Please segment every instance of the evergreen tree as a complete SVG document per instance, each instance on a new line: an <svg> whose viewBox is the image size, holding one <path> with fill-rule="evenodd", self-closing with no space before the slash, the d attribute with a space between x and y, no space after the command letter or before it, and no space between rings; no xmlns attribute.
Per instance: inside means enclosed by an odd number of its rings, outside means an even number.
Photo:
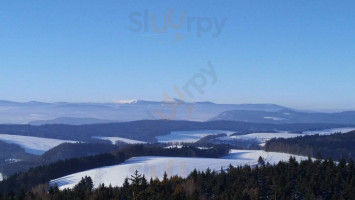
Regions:
<svg viewBox="0 0 355 200"><path fill-rule="evenodd" d="M264 160L260 155L258 159L258 164L264 166L265 165L265 161Z"/></svg>
<svg viewBox="0 0 355 200"><path fill-rule="evenodd" d="M140 174L139 173L137 169L134 174L135 175L131 175L131 178L129 180L131 181L132 191L132 195L133 199L136 199L137 196L141 190L142 182L143 182L143 178L146 179Z"/></svg>

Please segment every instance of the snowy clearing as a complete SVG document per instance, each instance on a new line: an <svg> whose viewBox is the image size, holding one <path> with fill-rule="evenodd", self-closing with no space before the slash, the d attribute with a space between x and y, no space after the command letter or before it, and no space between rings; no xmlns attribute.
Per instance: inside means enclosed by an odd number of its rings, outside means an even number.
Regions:
<svg viewBox="0 0 355 200"><path fill-rule="evenodd" d="M299 156L286 153L268 152L266 152L262 150L231 150L230 154L222 158L227 159L232 159L243 160L243 159L250 162L249 163L245 163L243 164L253 165L257 164L257 161L260 156L264 159L265 163L276 164L281 161L288 161L290 157L290 156L294 156L298 162L308 159L308 157L303 156Z"/></svg>
<svg viewBox="0 0 355 200"><path fill-rule="evenodd" d="M355 130L355 128L333 128L335 129L331 129L312 131L308 131L301 133L277 132L279 133L253 133L244 135L230 136L218 138L220 140L231 140L235 139L244 140L255 140L260 144L258 145L264 146L267 141L273 138L292 138L300 136L311 135L319 134L320 135L330 135L338 132L345 133Z"/></svg>
<svg viewBox="0 0 355 200"><path fill-rule="evenodd" d="M284 118L270 117L264 117L264 119L268 119L276 121L280 121L285 120Z"/></svg>
<svg viewBox="0 0 355 200"><path fill-rule="evenodd" d="M20 159L16 159L10 158L11 159L7 159L6 158L5 163L10 163L11 164L16 163L22 161Z"/></svg>
<svg viewBox="0 0 355 200"><path fill-rule="evenodd" d="M172 146L163 147L166 149L175 149L173 148L179 149L183 147L183 145L170 145Z"/></svg>
<svg viewBox="0 0 355 200"><path fill-rule="evenodd" d="M266 142L267 141L273 138L290 138L299 136L304 134L285 133L287 132L283 133L254 133L243 135L233 136L220 138L220 139L225 140L231 139L250 140L255 140L259 142L261 146L264 146Z"/></svg>
<svg viewBox="0 0 355 200"><path fill-rule="evenodd" d="M211 135L216 135L224 133L228 136L217 138L220 140L231 140L235 139L246 140L255 140L259 142L262 147L265 143L265 142L273 138L291 138L299 136L308 135L320 134L321 135L329 135L338 132L346 133L355 130L355 128L349 128L338 128L323 130L312 131L308 131L301 133L291 133L284 131L285 132L269 133L253 133L244 135L230 136L234 133L233 131L213 130L209 130L187 131L174 131L170 133L172 134L156 137L158 142L165 143L172 143L176 144L183 143L194 143L206 136Z"/></svg>
<svg viewBox="0 0 355 200"><path fill-rule="evenodd" d="M353 128L349 127L345 127L347 128L338 128L322 130L313 131L309 131L303 132L305 134L310 135L308 134L313 134L328 135L340 132L343 133L347 133L351 131L355 130L354 126Z"/></svg>
<svg viewBox="0 0 355 200"><path fill-rule="evenodd" d="M206 136L211 135L225 134L230 135L234 133L233 131L213 130L199 130L195 131L174 131L170 133L172 134L162 136L158 136L156 137L158 141L158 142L165 143L194 143Z"/></svg>
<svg viewBox="0 0 355 200"><path fill-rule="evenodd" d="M31 154L40 155L52 148L57 146L63 143L76 143L76 141L63 140L46 138L35 137L25 136L16 135L0 134L0 140L5 142L9 144L14 144L18 145L23 148L26 152Z"/></svg>
<svg viewBox="0 0 355 200"><path fill-rule="evenodd" d="M105 140L107 140L112 142L112 144L116 144L116 142L123 142L129 144L146 144L147 142L140 141L136 140L126 139L128 138L114 137L110 137L96 136L91 137L94 139Z"/></svg>
<svg viewBox="0 0 355 200"><path fill-rule="evenodd" d="M161 157L153 156L132 158L123 163L118 165L99 168L86 171L70 175L51 181L49 185L58 185L59 189L72 188L78 183L79 183L82 177L89 176L93 179L94 185L96 188L101 184L116 186L122 186L125 178L133 174L136 169L148 179L152 178L157 178L161 179L166 171L169 177L175 175L186 177L195 169L202 171L208 168L212 170L218 171L222 168L226 169L230 164L234 166L241 166L247 164L252 166L257 164L259 156L263 157L265 161L274 164L280 161L287 161L292 154L267 152L260 150L232 150L229 155L219 159L203 158L168 157ZM301 156L295 156L298 161L303 160L308 158Z"/></svg>

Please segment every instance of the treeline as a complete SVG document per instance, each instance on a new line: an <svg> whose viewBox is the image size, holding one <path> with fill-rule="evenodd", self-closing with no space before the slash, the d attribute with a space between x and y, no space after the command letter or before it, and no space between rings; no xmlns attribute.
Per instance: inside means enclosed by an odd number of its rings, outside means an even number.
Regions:
<svg viewBox="0 0 355 200"><path fill-rule="evenodd" d="M0 182L0 193L6 194L12 191L16 192L21 189L29 190L31 188L39 184L44 183L57 178L71 174L95 168L119 164L132 157L143 156L161 156L184 157L211 157L216 158L228 154L229 150L229 146L216 146L210 149L200 149L193 147L185 147L178 149L177 148L169 149L157 146L149 145L132 145L118 150L111 153L102 154L88 157L77 158L60 161L47 165L43 165L38 167L32 168L28 171L24 173L18 173L8 178L2 182Z"/></svg>
<svg viewBox="0 0 355 200"><path fill-rule="evenodd" d="M2 199L7 200L14 199L23 200L21 199L31 200L60 200L64 199L79 200L123 200L127 199L144 200L188 200L205 199L203 200L216 199L226 200L237 199L245 200L254 199L323 199L335 200L342 199L355 199L355 171L354 162L350 159L348 163L343 159L337 164L331 160L319 160L313 161L310 159L298 163L292 156L288 162L281 162L276 165L263 164L252 168L250 166L236 167L231 166L227 169L217 172L209 170L202 172L193 171L187 178L174 177L168 178L165 173L163 180L148 180L137 172L128 179L126 179L122 187L116 187L101 185L97 188L93 190L93 183L90 177L83 177L82 181L72 189L68 189L61 191L56 187L48 189L44 186L40 186L26 192L23 190L16 194L12 193Z"/></svg>
<svg viewBox="0 0 355 200"><path fill-rule="evenodd" d="M321 156L327 158L331 158L335 160L340 160L341 158L350 159L350 158L355 159L355 131L343 134L339 133L334 134L325 136L317 135L302 136L294 138L285 139L283 138L273 139L267 142L265 146L265 151L280 152L284 152L293 154L302 155L316 157Z"/></svg>

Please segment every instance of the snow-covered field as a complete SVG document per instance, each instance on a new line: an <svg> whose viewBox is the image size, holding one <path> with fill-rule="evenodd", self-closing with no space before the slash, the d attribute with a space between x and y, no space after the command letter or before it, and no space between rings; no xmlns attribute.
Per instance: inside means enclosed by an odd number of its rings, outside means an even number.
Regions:
<svg viewBox="0 0 355 200"><path fill-rule="evenodd" d="M254 140L258 141L261 146L264 146L266 142L267 141L273 138L289 138L296 137L303 134L298 134L288 133L284 132L286 133L254 133L243 135L234 136L219 138L222 140L234 139L247 140Z"/></svg>
<svg viewBox="0 0 355 200"><path fill-rule="evenodd" d="M112 142L112 144L116 144L116 142L123 142L129 144L145 144L146 142L136 140L126 139L128 138L114 137L108 137L96 136L91 137L94 139L107 140Z"/></svg>
<svg viewBox="0 0 355 200"><path fill-rule="evenodd" d="M162 178L165 172L167 172L168 176L179 175L177 176L185 177L191 173L194 169L201 170L205 170L209 168L212 170L218 171L222 168L226 169L230 164L237 166L248 164L249 165L256 165L258 160L259 156L263 157L265 161L272 164L277 163L282 160L287 161L291 155L290 154L266 152L261 150L232 150L228 156L219 159L203 158L168 157L158 157L154 156L146 157L138 157L132 158L119 165L104 167L86 171L70 175L51 181L50 184L53 185L57 184L60 189L73 188L78 183L79 183L82 177L89 176L93 179L94 185L96 187L103 183L106 185L112 184L114 186L122 186L125 178L133 174L136 169L148 179L152 178ZM298 161L308 158L300 156L295 156Z"/></svg>
<svg viewBox="0 0 355 200"><path fill-rule="evenodd" d="M0 140L10 144L16 144L23 148L28 153L34 154L36 155L40 155L52 148L57 146L63 143L76 143L76 141L61 140L57 139L42 138L38 137L22 136L16 135L0 134Z"/></svg>
<svg viewBox="0 0 355 200"><path fill-rule="evenodd" d="M276 133L253 133L244 135L232 136L230 135L235 133L231 131L211 130L185 131L174 131L170 133L172 134L161 136L156 137L159 142L164 143L194 143L206 136L211 135L215 135L224 133L228 136L219 138L221 140L231 140L235 139L246 140L254 140L259 141L260 145L264 145L266 141L267 141L273 138L291 138L304 135L312 135L316 134L325 135L329 135L338 132L346 133L355 130L355 128L348 127L350 128L337 128L324 130L312 131L308 131L301 133L278 132Z"/></svg>
<svg viewBox="0 0 355 200"><path fill-rule="evenodd" d="M261 146L264 146L267 141L273 138L292 138L300 136L309 135L313 135L317 134L324 135L330 135L338 132L345 133L355 130L355 128L336 128L332 129L323 130L311 131L307 131L300 134L300 133L279 132L277 133L253 133L244 135L232 136L222 137L218 139L223 140L231 140L235 139L246 140L254 140L258 141Z"/></svg>
<svg viewBox="0 0 355 200"><path fill-rule="evenodd" d="M195 131L174 131L170 133L172 134L161 136L156 137L158 141L158 142L165 143L192 143L196 142L202 138L209 135L216 135L224 133L228 135L230 135L234 133L235 132L230 131L216 130L199 130Z"/></svg>
<svg viewBox="0 0 355 200"><path fill-rule="evenodd" d="M244 163L244 164L253 165L257 164L257 161L260 156L264 158L265 163L276 164L281 161L288 161L290 157L290 156L294 156L298 162L302 160L308 159L309 158L304 156L300 156L284 153L270 152L266 152L262 150L231 150L230 154L222 158L227 159L233 159L249 161L248 163Z"/></svg>
<svg viewBox="0 0 355 200"><path fill-rule="evenodd" d="M9 164L20 162L21 160L20 159L16 159L10 158L11 159L7 159L6 158L5 163L11 163Z"/></svg>
<svg viewBox="0 0 355 200"><path fill-rule="evenodd" d="M328 129L324 130L310 131L302 132L305 134L313 134L328 135L333 134L338 132L345 133L355 130L355 128L353 127L347 127L345 128L340 128Z"/></svg>

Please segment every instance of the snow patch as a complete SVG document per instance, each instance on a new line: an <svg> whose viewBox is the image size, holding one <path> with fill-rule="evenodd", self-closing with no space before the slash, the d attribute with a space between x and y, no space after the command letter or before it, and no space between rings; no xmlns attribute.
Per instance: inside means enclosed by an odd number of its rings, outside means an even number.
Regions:
<svg viewBox="0 0 355 200"><path fill-rule="evenodd" d="M212 149L212 147L196 147L201 150L205 150Z"/></svg>
<svg viewBox="0 0 355 200"><path fill-rule="evenodd" d="M259 142L261 146L264 146L267 141L273 138L291 138L299 136L305 134L301 134L289 133L286 132L282 133L254 133L243 135L234 136L228 137L232 139L249 140L255 140Z"/></svg>
<svg viewBox="0 0 355 200"><path fill-rule="evenodd" d="M14 144L18 145L23 148L26 152L31 154L40 155L52 148L57 146L63 143L77 143L77 141L62 140L56 139L44 138L38 137L24 136L16 135L0 134L0 140L5 142L9 144Z"/></svg>
<svg viewBox="0 0 355 200"><path fill-rule="evenodd" d="M146 142L135 140L125 138L117 137L108 137L96 136L91 137L94 139L105 140L107 140L112 142L112 144L116 144L116 142L123 142L129 144L144 144L148 143Z"/></svg>
<svg viewBox="0 0 355 200"><path fill-rule="evenodd" d="M6 158L5 163L10 163L11 164L16 163L22 161L19 159L15 159L9 158L11 159L7 159Z"/></svg>
<svg viewBox="0 0 355 200"><path fill-rule="evenodd" d="M280 121L285 120L284 118L272 117L264 117L264 119L268 119L276 121Z"/></svg>
<svg viewBox="0 0 355 200"><path fill-rule="evenodd" d="M170 133L172 134L162 136L158 136L156 137L158 141L158 142L165 143L194 143L201 139L202 138L207 136L210 135L227 134L228 136L233 134L234 133L233 131L213 130L198 130L196 131L174 131Z"/></svg>
<svg viewBox="0 0 355 200"><path fill-rule="evenodd" d="M217 138L220 140L231 140L235 139L244 140L256 140L259 144L260 146L264 146L267 141L273 138L294 138L299 136L312 135L317 135L315 134L324 135L330 135L338 132L345 133L355 130L355 128L333 128L335 129L331 129L312 131L306 131L302 133L291 133L287 132L269 133L253 133L244 135L230 136Z"/></svg>
<svg viewBox="0 0 355 200"><path fill-rule="evenodd" d="M114 103L121 104L131 104L136 103L139 101L137 99L134 99L130 100L113 100Z"/></svg>
<svg viewBox="0 0 355 200"><path fill-rule="evenodd" d="M163 147L166 149L175 149L173 148L179 149L183 147L183 145L170 145L172 146Z"/></svg>
<svg viewBox="0 0 355 200"><path fill-rule="evenodd" d="M344 128L336 128L323 130L309 131L303 132L304 134L311 135L317 134L324 135L328 135L336 133L347 133L355 130L355 128L353 127L346 127Z"/></svg>
<svg viewBox="0 0 355 200"><path fill-rule="evenodd" d="M291 154L285 153L272 152L268 152L261 150L231 150L230 154L222 158L227 159L232 159L247 160L252 161L249 163L253 163L255 164L250 164L248 165L253 165L257 164L259 156L260 157L264 158L265 163L276 164L280 162L281 161L288 161L290 157L291 156L295 157L298 162L309 159L308 158L308 157L303 156L299 156Z"/></svg>

